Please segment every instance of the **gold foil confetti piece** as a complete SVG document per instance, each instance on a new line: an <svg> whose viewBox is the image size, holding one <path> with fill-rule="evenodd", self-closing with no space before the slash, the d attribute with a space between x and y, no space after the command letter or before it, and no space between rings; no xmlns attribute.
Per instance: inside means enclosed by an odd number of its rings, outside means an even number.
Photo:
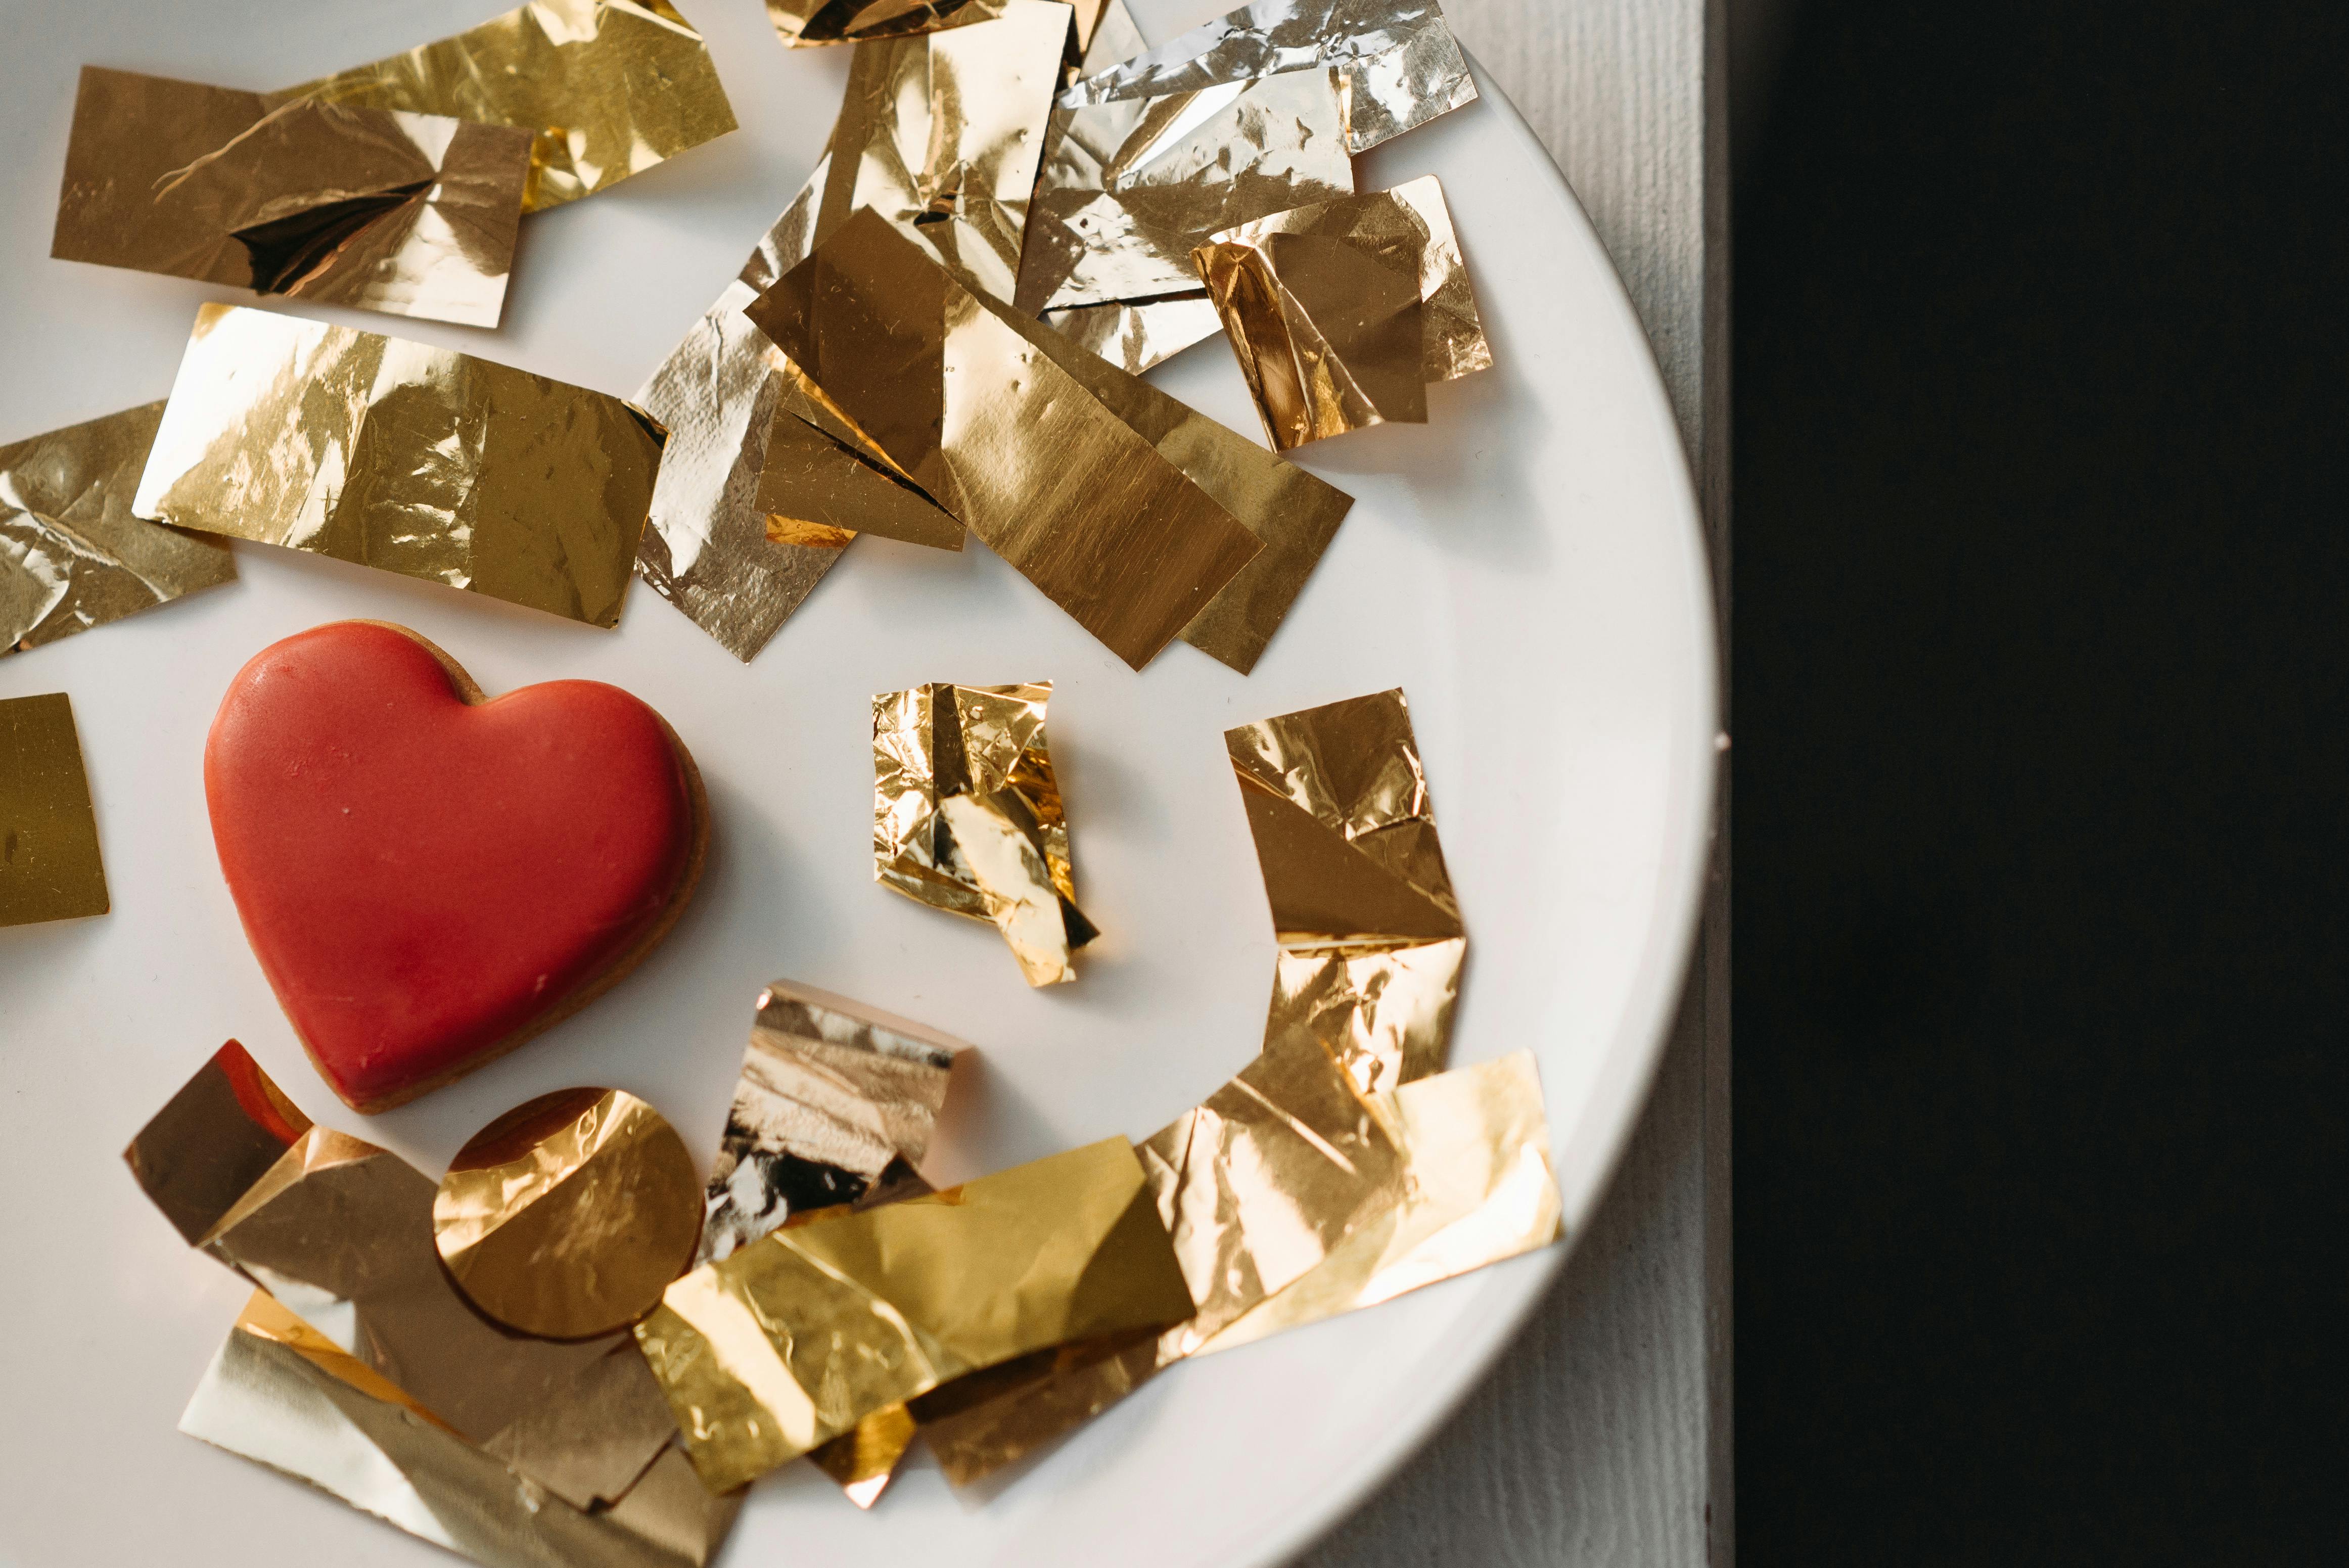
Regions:
<svg viewBox="0 0 2349 1568"><path fill-rule="evenodd" d="M888 1485L898 1464L916 1436L916 1422L904 1403L891 1405L862 1418L851 1430L810 1450L808 1459L839 1485L847 1497L860 1508L870 1509Z"/></svg>
<svg viewBox="0 0 2349 1568"><path fill-rule="evenodd" d="M548 1492L399 1398L400 1391L257 1291L198 1386L180 1420L181 1431L303 1480L407 1532L492 1568L543 1568L555 1562L587 1568L706 1568L741 1503L740 1493L713 1498L694 1480L681 1451L667 1446L613 1507L588 1511Z"/></svg>
<svg viewBox="0 0 2349 1568"><path fill-rule="evenodd" d="M653 1308L666 1286L688 1267L700 1230L698 1189L691 1160L676 1130L647 1102L625 1091L583 1087L543 1094L499 1117L465 1143L439 1185L433 1205L435 1244L450 1275L476 1308L505 1326L548 1339L583 1339L624 1327Z"/></svg>
<svg viewBox="0 0 2349 1568"><path fill-rule="evenodd" d="M153 524L131 515L131 502L165 406L159 401L0 447L0 656L47 644L236 577L233 557L223 542Z"/></svg>
<svg viewBox="0 0 2349 1568"><path fill-rule="evenodd" d="M269 109L259 94L86 66L82 71L51 253L57 258L143 270L418 317L493 327L501 315L530 166L531 134L512 127L305 99Z"/></svg>
<svg viewBox="0 0 2349 1568"><path fill-rule="evenodd" d="M312 82L266 95L268 108L305 98L521 128L533 132L533 170L523 210L539 211L595 192L737 128L704 40L667 0L534 0L462 33Z"/></svg>
<svg viewBox="0 0 2349 1568"><path fill-rule="evenodd" d="M1065 812L1043 728L1050 683L981 687L934 683L874 697L875 880L923 903L997 924L1031 985L1073 980L1071 954L1099 934L1076 905Z"/></svg>
<svg viewBox="0 0 2349 1568"><path fill-rule="evenodd" d="M1391 691L1294 713L1226 731L1226 739L1255 841L1280 949L1265 1049L1318 1041L1363 1094L1388 1089L1442 1068L1466 947L1403 695Z"/></svg>
<svg viewBox="0 0 2349 1568"><path fill-rule="evenodd" d="M624 1498L677 1436L664 1397L633 1343L625 1339L580 1369L573 1378L537 1407L497 1432L481 1445L485 1450L580 1510L610 1505Z"/></svg>
<svg viewBox="0 0 2349 1568"><path fill-rule="evenodd" d="M191 1247L206 1244L218 1225L313 1127L309 1119L284 1096L237 1040L226 1042L141 1130L123 1153L135 1179Z"/></svg>
<svg viewBox="0 0 2349 1568"><path fill-rule="evenodd" d="M882 218L859 211L745 311L927 493L1134 668L1146 664L1262 547L1248 531L1078 382Z"/></svg>
<svg viewBox="0 0 2349 1568"><path fill-rule="evenodd" d="M865 462L840 442L785 407L777 409L765 449L765 463L755 504L764 513L767 540L817 548L841 548L858 532L938 549L960 551L966 532L962 525L941 511L916 488Z"/></svg>
<svg viewBox="0 0 2349 1568"><path fill-rule="evenodd" d="M954 1486L966 1486L1032 1453L1117 1402L1161 1369L1159 1336L1146 1332L1105 1337L1045 1351L954 1380L912 1402L920 1435Z"/></svg>
<svg viewBox="0 0 2349 1568"><path fill-rule="evenodd" d="M1202 290L1149 300L1076 306L1043 313L1044 323L1090 353L1134 376L1221 332L1222 325L1211 298Z"/></svg>
<svg viewBox="0 0 2349 1568"><path fill-rule="evenodd" d="M1071 86L1061 100L1067 107L1151 97L1321 66L1336 68L1342 85L1348 147L1358 153L1473 100L1478 96L1468 66L1434 0L1262 0Z"/></svg>
<svg viewBox="0 0 2349 1568"><path fill-rule="evenodd" d="M963 1043L925 1026L824 991L778 979L761 992L721 1143L706 1186L702 1225L694 1266L719 1260L804 1214L858 1202L899 1181L893 1166L916 1167L925 1156Z"/></svg>
<svg viewBox="0 0 2349 1568"><path fill-rule="evenodd" d="M1420 1078L1381 1095L1382 1122L1394 1130L1411 1180L1398 1205L1350 1233L1312 1270L1216 1335L1199 1349L1206 1354L1388 1300L1410 1291L1562 1240L1562 1202L1548 1160L1548 1136L1538 1075L1531 1053L1520 1051L1499 1060Z"/></svg>
<svg viewBox="0 0 2349 1568"><path fill-rule="evenodd" d="M1147 45L1123 0L1072 0L1075 15L1074 43L1077 57L1065 74L1063 86L1103 71L1142 53Z"/></svg>
<svg viewBox="0 0 2349 1568"><path fill-rule="evenodd" d="M444 349L250 308L207 304L201 309L132 507L137 515L205 531L296 548L479 593L601 627L616 624L660 459L663 435L622 399Z"/></svg>
<svg viewBox="0 0 2349 1568"><path fill-rule="evenodd" d="M1212 234L1257 217L1352 193L1351 159L1343 140L1337 79L1326 69L1309 69L1186 91L1056 109L1029 222L1014 303L1026 314L1196 291L1190 253Z"/></svg>
<svg viewBox="0 0 2349 1568"><path fill-rule="evenodd" d="M94 813L68 696L59 693L0 700L0 927L103 914L110 908Z"/></svg>
<svg viewBox="0 0 2349 1568"><path fill-rule="evenodd" d="M926 34L999 18L1014 0L765 0L771 23L786 47L815 46Z"/></svg>
<svg viewBox="0 0 2349 1568"><path fill-rule="evenodd" d="M1198 272L1206 281L1271 441L1279 449L1389 421L1425 422L1425 385L1491 366L1492 359L1436 177L1427 176L1390 191L1321 203L1250 222L1217 234L1193 255Z"/></svg>
<svg viewBox="0 0 2349 1568"><path fill-rule="evenodd" d="M636 1335L667 1396L698 1471L711 1488L732 1488L852 1429L860 1419L964 1374L1057 1344L1170 1324L1191 1312L1189 1295L1133 1148L1113 1138L945 1191L835 1219L780 1230L676 1283Z"/></svg>
<svg viewBox="0 0 2349 1568"><path fill-rule="evenodd" d="M983 301L996 316L1054 362L1253 533L1262 548L1183 628L1182 639L1243 674L1248 673L1263 653L1352 504L1352 498L1140 378L1091 354L1018 312Z"/></svg>

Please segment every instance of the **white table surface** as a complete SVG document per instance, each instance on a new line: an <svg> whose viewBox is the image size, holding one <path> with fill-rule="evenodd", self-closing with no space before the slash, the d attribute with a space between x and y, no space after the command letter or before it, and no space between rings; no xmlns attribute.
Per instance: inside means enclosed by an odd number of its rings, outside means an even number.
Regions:
<svg viewBox="0 0 2349 1568"><path fill-rule="evenodd" d="M1601 1209L1519 1340L1425 1449L1298 1565L1301 1568L1545 1568L1571 1564L1725 1568L1733 1559L1731 1378L1728 841L1722 832L1682 1012L1647 1109ZM1649 332L1687 442L1708 524L1725 647L1728 610L1728 272L1727 23L1725 0L1442 0L1456 31L1557 159L1609 251ZM1716 804L1727 822L1726 768Z"/></svg>

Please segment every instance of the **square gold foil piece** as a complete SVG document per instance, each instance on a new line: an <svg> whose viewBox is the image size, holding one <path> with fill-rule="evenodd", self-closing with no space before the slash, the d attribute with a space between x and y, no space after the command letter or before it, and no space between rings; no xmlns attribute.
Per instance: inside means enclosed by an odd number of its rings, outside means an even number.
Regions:
<svg viewBox="0 0 2349 1568"><path fill-rule="evenodd" d="M0 927L107 913L109 904L93 809L69 699L63 692L0 700Z"/></svg>

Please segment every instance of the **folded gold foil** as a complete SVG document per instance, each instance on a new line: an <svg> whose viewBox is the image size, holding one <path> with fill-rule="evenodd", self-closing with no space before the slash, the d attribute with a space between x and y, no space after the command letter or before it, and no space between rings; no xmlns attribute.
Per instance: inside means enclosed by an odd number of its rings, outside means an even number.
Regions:
<svg viewBox="0 0 2349 1568"><path fill-rule="evenodd" d="M787 47L814 46L930 33L995 19L1015 0L765 0L770 21Z"/></svg>
<svg viewBox="0 0 2349 1568"><path fill-rule="evenodd" d="M1076 905L1065 814L1044 731L1050 682L983 687L932 683L874 697L875 881L927 905L997 924L1031 986L1074 980L1071 954L1098 934Z"/></svg>
<svg viewBox="0 0 2349 1568"><path fill-rule="evenodd" d="M109 907L94 815L69 699L63 692L0 700L0 927L106 913Z"/></svg>
<svg viewBox="0 0 2349 1568"><path fill-rule="evenodd" d="M737 127L704 40L667 0L534 0L462 33L265 97L268 108L304 98L516 127L533 132L533 170L523 210L538 211L591 194Z"/></svg>
<svg viewBox="0 0 2349 1568"><path fill-rule="evenodd" d="M874 212L857 212L745 311L816 385L931 496L1134 668L1147 663L1261 548L1245 526L992 308Z"/></svg>
<svg viewBox="0 0 2349 1568"><path fill-rule="evenodd" d="M1405 698L1399 689L1308 709L1226 731L1226 739L1257 848L1280 952L1265 1043L1269 1053L1294 1042L1318 1042L1364 1095L1439 1071L1444 1059L1466 940L1443 856Z"/></svg>
<svg viewBox="0 0 2349 1568"><path fill-rule="evenodd" d="M544 1568L557 1563L592 1568L707 1568L740 1507L740 1492L714 1498L695 1481L680 1449L666 1447L611 1506L582 1507L467 1442L266 1295L257 1291L198 1386L179 1422L184 1433L298 1477L416 1536L492 1568Z"/></svg>
<svg viewBox="0 0 2349 1568"><path fill-rule="evenodd" d="M740 1498L713 1498L693 1480L662 1396L626 1333L561 1342L502 1328L471 1307L444 1268L432 1241L433 1183L388 1151L309 1123L233 1041L218 1052L139 1134L125 1154L136 1178L180 1233L261 1288L183 1419L183 1429L305 1478L409 1530L486 1563L706 1563L723 1536Z"/></svg>
<svg viewBox="0 0 2349 1568"><path fill-rule="evenodd" d="M859 1508L870 1509L888 1485L898 1464L914 1441L918 1429L905 1404L898 1402L861 1418L851 1430L812 1449L808 1456Z"/></svg>
<svg viewBox="0 0 2349 1568"><path fill-rule="evenodd" d="M1189 1295L1132 1146L1114 1138L938 1192L815 1223L780 1230L672 1284L661 1307L635 1330L706 1484L730 1489L850 1429L861 1419L958 1376L1057 1344L1168 1325L1191 1312Z"/></svg>
<svg viewBox="0 0 2349 1568"><path fill-rule="evenodd" d="M858 532L952 552L961 550L966 530L915 487L874 464L787 407L777 407L765 447L765 460L755 504L763 514L767 539L771 542L842 547Z"/></svg>
<svg viewBox="0 0 2349 1568"><path fill-rule="evenodd" d="M1193 258L1214 299L1273 445L1279 449L1389 421L1425 422L1425 385L1489 367L1493 361L1438 181L1432 175L1386 191L1324 202L1251 222L1216 234Z"/></svg>
<svg viewBox="0 0 2349 1568"><path fill-rule="evenodd" d="M0 656L49 643L236 577L233 558L224 542L147 522L132 515L130 505L164 407L159 401L0 447Z"/></svg>
<svg viewBox="0 0 2349 1568"><path fill-rule="evenodd" d="M86 66L82 71L51 253L56 257L188 277L318 301L474 325L495 326L502 311L531 161L532 136L516 128L304 98L270 109L256 93Z"/></svg>
<svg viewBox="0 0 2349 1568"><path fill-rule="evenodd" d="M957 1379L912 1402L918 1434L954 1486L968 1485L1039 1450L1120 1400L1162 1369L1160 1336L1144 1333L1112 1336L1062 1346Z"/></svg>
<svg viewBox="0 0 2349 1568"><path fill-rule="evenodd" d="M1130 374L1137 375L1221 330L1221 320L1210 297L1203 290L1143 301L1075 306L1043 313L1042 321L1073 343Z"/></svg>
<svg viewBox="0 0 2349 1568"><path fill-rule="evenodd" d="M707 1184L695 1266L724 1259L746 1244L815 1212L853 1204L902 1181L924 1159L963 1043L932 1029L822 990L778 979L761 992L722 1140Z"/></svg>
<svg viewBox="0 0 2349 1568"><path fill-rule="evenodd" d="M1347 147L1358 153L1473 100L1478 96L1465 60L1434 0L1261 0L1070 87L1061 99L1067 108L1191 90L1317 67L1334 67L1341 80Z"/></svg>
<svg viewBox="0 0 2349 1568"><path fill-rule="evenodd" d="M508 1327L552 1339L585 1338L623 1327L647 1313L691 1259L700 1229L699 1189L690 1156L676 1131L649 1104L625 1091L584 1087L542 1095L496 1119L465 1144L439 1184L433 1206L435 1243L450 1276L478 1309Z"/></svg>
<svg viewBox="0 0 2349 1568"><path fill-rule="evenodd" d="M1144 98L1128 98L1055 110L1019 267L1016 304L1028 313L1196 292L1190 253L1210 235L1254 218L1353 192L1351 158L1344 142L1337 77L1316 68Z"/></svg>
<svg viewBox="0 0 2349 1568"><path fill-rule="evenodd" d="M616 624L660 459L663 434L622 399L444 349L250 308L207 304L201 309L132 507L136 515L196 530L299 549L468 590L599 626Z"/></svg>

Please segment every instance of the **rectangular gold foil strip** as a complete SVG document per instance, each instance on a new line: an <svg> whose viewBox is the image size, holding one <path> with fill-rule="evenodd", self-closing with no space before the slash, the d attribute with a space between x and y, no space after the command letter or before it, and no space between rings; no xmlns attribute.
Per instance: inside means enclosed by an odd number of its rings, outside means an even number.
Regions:
<svg viewBox="0 0 2349 1568"><path fill-rule="evenodd" d="M746 309L746 314L926 491L1134 668L1148 663L1262 547L1245 526L1076 381L886 222L868 211L857 213Z"/></svg>
<svg viewBox="0 0 2349 1568"><path fill-rule="evenodd" d="M732 1488L947 1380L1052 1345L1169 1324L1190 1313L1189 1295L1132 1147L1114 1138L927 1196L774 1233L678 1282L636 1334L672 1406L698 1474L713 1489Z"/></svg>
<svg viewBox="0 0 2349 1568"><path fill-rule="evenodd" d="M926 34L996 19L1016 0L766 0L766 11L777 34L787 47L814 46Z"/></svg>
<svg viewBox="0 0 2349 1568"><path fill-rule="evenodd" d="M109 904L91 800L69 699L63 692L0 700L0 927L107 913Z"/></svg>
<svg viewBox="0 0 2349 1568"><path fill-rule="evenodd" d="M616 624L660 460L663 434L622 399L437 347L254 309L209 304L201 309L133 504L136 515L204 531L295 548L468 590L602 627Z"/></svg>
<svg viewBox="0 0 2349 1568"><path fill-rule="evenodd" d="M1071 955L1098 934L1076 905L1067 823L1044 730L1050 683L981 687L934 683L874 698L875 881L928 905L997 924L1031 985L1061 983L1076 977Z"/></svg>
<svg viewBox="0 0 2349 1568"><path fill-rule="evenodd" d="M0 655L45 645L236 577L233 557L224 542L154 524L133 516L130 506L165 406L159 401L0 447Z"/></svg>
<svg viewBox="0 0 2349 1568"><path fill-rule="evenodd" d="M1067 108L1190 90L1316 67L1336 68L1342 84L1347 146L1357 154L1476 98L1476 88L1461 52L1435 0L1262 0L1073 84L1061 100Z"/></svg>
<svg viewBox="0 0 2349 1568"><path fill-rule="evenodd" d="M1438 181L1430 175L1387 191L1340 199L1272 215L1219 232L1194 253L1194 263L1206 281L1272 444L1279 449L1389 421L1425 422L1425 385L1491 366L1492 357Z"/></svg>
<svg viewBox="0 0 2349 1568"><path fill-rule="evenodd" d="M1338 81L1327 69L1308 69L1146 98L1129 98L1055 110L1020 260L1015 304L1026 314L1121 301L1136 301L1196 290L1190 253L1211 234L1255 218L1353 192L1352 160L1343 140Z"/></svg>
<svg viewBox="0 0 2349 1568"><path fill-rule="evenodd" d="M534 0L462 33L320 79L265 95L271 108L299 98L441 116L530 130L535 139L524 211L539 211L593 193L730 130L737 124L702 37L667 0Z"/></svg>
<svg viewBox="0 0 2349 1568"><path fill-rule="evenodd" d="M327 303L481 326L495 326L502 312L531 160L532 136L518 128L306 99L269 109L257 93L84 66L81 75L51 252L55 257L211 281Z"/></svg>

